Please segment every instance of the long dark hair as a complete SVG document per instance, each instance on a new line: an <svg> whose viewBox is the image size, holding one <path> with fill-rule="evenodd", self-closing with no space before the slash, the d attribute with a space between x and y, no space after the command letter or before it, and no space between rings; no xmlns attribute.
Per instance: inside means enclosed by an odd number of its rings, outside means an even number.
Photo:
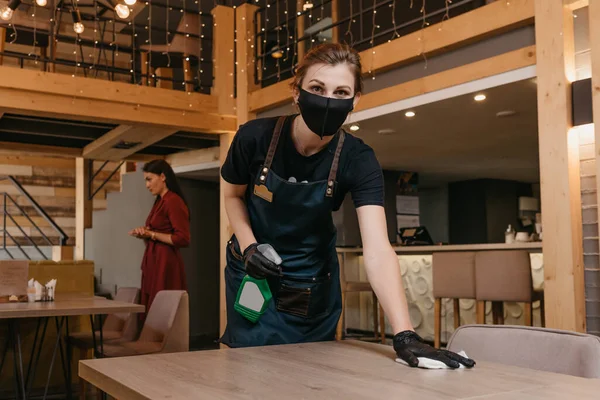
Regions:
<svg viewBox="0 0 600 400"><path fill-rule="evenodd" d="M169 163L164 160L160 159L156 159L149 162L145 164L143 168L143 172L151 173L158 175L164 174L166 179L165 180L166 185L168 190L178 195L183 201L188 209L189 211L189 207L186 201L178 181L174 172L172 168ZM156 202L159 198L157 195Z"/></svg>

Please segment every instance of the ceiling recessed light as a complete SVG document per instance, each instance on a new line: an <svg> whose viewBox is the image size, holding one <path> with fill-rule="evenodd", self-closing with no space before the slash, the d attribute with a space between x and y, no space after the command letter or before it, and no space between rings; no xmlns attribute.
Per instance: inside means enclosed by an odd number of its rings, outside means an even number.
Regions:
<svg viewBox="0 0 600 400"><path fill-rule="evenodd" d="M395 131L394 129L386 128L384 129L377 130L380 135L387 135L395 133Z"/></svg>
<svg viewBox="0 0 600 400"><path fill-rule="evenodd" d="M360 128L361 127L357 124L353 124L348 128L352 131L355 132L359 130Z"/></svg>
<svg viewBox="0 0 600 400"><path fill-rule="evenodd" d="M474 100L479 102L485 100L486 98L487 97L483 94L479 94L474 97Z"/></svg>
<svg viewBox="0 0 600 400"><path fill-rule="evenodd" d="M406 117L411 118L415 116L416 115L414 111L407 111L405 114Z"/></svg>

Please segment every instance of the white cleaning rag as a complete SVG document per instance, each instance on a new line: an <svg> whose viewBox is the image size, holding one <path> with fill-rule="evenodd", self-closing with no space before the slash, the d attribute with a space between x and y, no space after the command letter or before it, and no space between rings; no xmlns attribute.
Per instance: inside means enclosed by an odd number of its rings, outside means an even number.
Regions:
<svg viewBox="0 0 600 400"><path fill-rule="evenodd" d="M418 363L418 368L431 369L451 369L446 364L440 361L435 360L428 358L422 357L418 357L419 365ZM397 357L395 361L401 364L408 365L405 361ZM461 351L456 353L466 358L468 358L467 354L463 351ZM464 364L459 364L459 368L465 368Z"/></svg>

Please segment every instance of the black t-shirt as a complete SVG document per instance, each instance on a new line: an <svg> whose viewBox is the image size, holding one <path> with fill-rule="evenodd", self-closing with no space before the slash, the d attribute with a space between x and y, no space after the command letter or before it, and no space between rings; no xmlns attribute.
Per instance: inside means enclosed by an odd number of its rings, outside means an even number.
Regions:
<svg viewBox="0 0 600 400"><path fill-rule="evenodd" d="M336 180L338 184L334 193L334 210L338 210L342 203L346 193L350 192L356 208L367 205L384 205L384 183L382 171L373 150L360 139L347 133L341 152ZM233 140L226 159L220 171L224 181L237 185L254 184L257 175L264 162L278 117L253 120L241 126ZM289 117L283 126L278 145L271 167L272 171L284 179L295 178L297 182L327 180L338 142L339 134L322 151L307 157L303 156L296 149L290 134L293 118Z"/></svg>

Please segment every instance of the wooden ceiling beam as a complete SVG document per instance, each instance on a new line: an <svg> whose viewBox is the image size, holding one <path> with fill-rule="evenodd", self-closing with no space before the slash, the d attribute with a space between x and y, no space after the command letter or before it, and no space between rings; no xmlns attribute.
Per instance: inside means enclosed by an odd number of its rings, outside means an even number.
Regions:
<svg viewBox="0 0 600 400"><path fill-rule="evenodd" d="M215 134L236 132L237 128L236 116L218 115L218 97L195 93L189 94L177 91L87 78L0 66L0 109L15 113L55 118L133 125L145 124L163 128Z"/></svg>
<svg viewBox="0 0 600 400"><path fill-rule="evenodd" d="M138 126L120 125L102 136L93 142L85 146L82 153L83 158L115 161L124 159L149 146L175 133L177 130L145 126ZM120 145L121 148L115 147Z"/></svg>
<svg viewBox="0 0 600 400"><path fill-rule="evenodd" d="M172 168L184 167L185 166L198 165L217 162L219 161L220 146L213 147L177 153L169 155L164 159L171 164Z"/></svg>
<svg viewBox="0 0 600 400"><path fill-rule="evenodd" d="M532 25L534 21L534 13L533 0L511 0L509 4L503 1L497 1L461 15L452 18L443 22L443 28L436 24L364 51L360 53L362 65L362 71L364 75L380 72L408 64L422 57L422 52L428 56L437 55L513 29L528 25ZM289 85L293 79L289 79L267 87L251 92L249 96L249 108L251 112L260 112L292 101L292 94Z"/></svg>

